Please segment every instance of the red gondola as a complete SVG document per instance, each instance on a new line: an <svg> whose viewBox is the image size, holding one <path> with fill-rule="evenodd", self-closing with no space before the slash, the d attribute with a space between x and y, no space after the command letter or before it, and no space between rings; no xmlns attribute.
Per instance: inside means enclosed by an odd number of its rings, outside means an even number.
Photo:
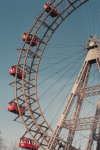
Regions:
<svg viewBox="0 0 100 150"><path fill-rule="evenodd" d="M20 138L19 143L19 147L24 148L31 149L38 150L38 146L35 141L32 140L28 138L24 137L22 138Z"/></svg>
<svg viewBox="0 0 100 150"><path fill-rule="evenodd" d="M15 102L12 102L8 103L8 111L12 112L16 114L19 114L18 107L17 109L17 104ZM19 106L20 108L20 112L24 114L25 114L25 107L23 106Z"/></svg>
<svg viewBox="0 0 100 150"><path fill-rule="evenodd" d="M49 3L51 2L47 2L44 4L44 8L47 13L49 13L51 11L51 13L50 14L51 18L52 17L58 16L58 10L55 8L54 7L52 4ZM52 11L50 10L54 8L54 10L52 10Z"/></svg>
<svg viewBox="0 0 100 150"><path fill-rule="evenodd" d="M18 79L22 79L22 70L18 68L18 72L17 69L17 67L15 66L11 66L10 69L9 75L10 74L14 76L15 76L17 70L17 77ZM24 72L24 78L26 78L26 72Z"/></svg>
<svg viewBox="0 0 100 150"><path fill-rule="evenodd" d="M33 34L30 34L28 35L28 32L25 32L22 34L22 40L25 41L26 38L27 38L27 44L30 44L30 41L31 41ZM34 38L34 40L32 42L31 46L33 47L33 46L36 46L37 45L37 40ZM28 38L27 37L28 37Z"/></svg>

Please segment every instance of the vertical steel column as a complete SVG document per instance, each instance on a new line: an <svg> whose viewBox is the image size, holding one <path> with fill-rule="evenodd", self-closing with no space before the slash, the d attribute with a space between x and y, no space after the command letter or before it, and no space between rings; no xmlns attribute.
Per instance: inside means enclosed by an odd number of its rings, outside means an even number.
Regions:
<svg viewBox="0 0 100 150"><path fill-rule="evenodd" d="M90 133L89 140L88 141L86 150L91 150L93 142L93 139L96 129L97 128L93 129L92 129ZM99 98L96 110L95 116L98 116L97 121L97 122L95 122L93 126L95 125L96 126L98 122L100 112L100 95ZM100 143L99 142L99 144L100 144Z"/></svg>
<svg viewBox="0 0 100 150"><path fill-rule="evenodd" d="M88 64L84 73L83 79L82 80L80 84L80 86L78 92L78 96L76 105L73 117L73 119L77 119L79 116L81 109L84 96L85 90L84 88L86 87L88 81L90 70L91 65L88 61ZM70 145L72 145L72 142L74 137L75 131L77 124L77 122L73 121L75 122L71 123L75 125L72 125L72 130L69 130L69 132L66 144L65 143L65 148L66 150L70 150ZM83 90L81 94L80 92L80 88L83 88L84 90L84 92Z"/></svg>
<svg viewBox="0 0 100 150"><path fill-rule="evenodd" d="M100 142L97 142L97 146L96 150L100 150ZM100 138L97 139L100 141Z"/></svg>
<svg viewBox="0 0 100 150"><path fill-rule="evenodd" d="M99 129L98 138L96 150L100 150L100 126L99 124ZM100 57L99 59L96 59L99 70L100 72L100 60L99 62ZM100 109L99 111L99 116L100 114ZM100 96L99 97L100 99Z"/></svg>
<svg viewBox="0 0 100 150"><path fill-rule="evenodd" d="M100 124L99 126L99 131L97 144L96 150L100 150ZM100 112L99 111L99 113L100 113Z"/></svg>

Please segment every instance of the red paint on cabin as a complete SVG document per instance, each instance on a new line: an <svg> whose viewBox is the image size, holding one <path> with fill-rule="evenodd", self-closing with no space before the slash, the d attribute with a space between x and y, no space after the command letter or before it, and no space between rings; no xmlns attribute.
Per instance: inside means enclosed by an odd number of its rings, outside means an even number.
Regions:
<svg viewBox="0 0 100 150"><path fill-rule="evenodd" d="M19 143L19 147L24 148L31 149L38 150L38 146L35 141L32 140L28 138L24 137L22 138L20 138Z"/></svg>
<svg viewBox="0 0 100 150"><path fill-rule="evenodd" d="M22 79L22 73L23 71L22 70L18 68L18 72L17 69L17 67L15 66L11 66L10 69L9 75L10 74L14 76L15 76L17 70L17 77L18 79ZM26 72L24 72L24 78L26 78Z"/></svg>
<svg viewBox="0 0 100 150"><path fill-rule="evenodd" d="M16 103L15 102L11 102L9 103L8 104L8 111L12 112L16 114L19 114L18 108ZM24 114L25 114L25 107L23 106L19 106L20 108L20 112Z"/></svg>
<svg viewBox="0 0 100 150"><path fill-rule="evenodd" d="M25 41L26 38L27 40L27 44L30 44L30 42L32 39L33 34L29 34L28 36L28 32L24 32L22 36L22 40ZM31 45L32 47L37 45L37 41L34 37L34 40L33 40ZM27 39L27 37L28 37L28 38Z"/></svg>

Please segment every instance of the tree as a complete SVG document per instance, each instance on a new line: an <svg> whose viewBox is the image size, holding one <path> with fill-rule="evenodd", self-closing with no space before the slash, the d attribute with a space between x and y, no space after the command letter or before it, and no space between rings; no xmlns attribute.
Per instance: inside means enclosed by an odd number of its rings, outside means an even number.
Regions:
<svg viewBox="0 0 100 150"><path fill-rule="evenodd" d="M16 141L9 146L10 147L7 146L5 141L4 140L1 136L1 130L0 133L0 150L21 150L18 146L18 145Z"/></svg>
<svg viewBox="0 0 100 150"><path fill-rule="evenodd" d="M20 150L20 147L19 149L18 145L16 141L13 143L12 143L10 147L8 147L10 148L6 150Z"/></svg>
<svg viewBox="0 0 100 150"><path fill-rule="evenodd" d="M0 132L0 150L4 150L8 148L7 147L4 143L4 141L2 137L1 136L1 130Z"/></svg>

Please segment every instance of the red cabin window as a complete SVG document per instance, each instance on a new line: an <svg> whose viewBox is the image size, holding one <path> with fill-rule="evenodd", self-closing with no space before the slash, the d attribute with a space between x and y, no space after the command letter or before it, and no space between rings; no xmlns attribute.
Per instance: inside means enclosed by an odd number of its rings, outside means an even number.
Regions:
<svg viewBox="0 0 100 150"><path fill-rule="evenodd" d="M34 34L29 34L28 36L28 32L24 32L22 36L22 40L25 41L26 38L27 40L27 44L30 44L30 40L31 41ZM33 40L31 45L32 47L37 45L37 41L35 37L34 40Z"/></svg>
<svg viewBox="0 0 100 150"><path fill-rule="evenodd" d="M18 107L17 109L17 104L15 102L12 102L8 103L8 111L12 112L16 114L19 114ZM25 114L25 107L24 106L20 106L20 112L23 114Z"/></svg>
<svg viewBox="0 0 100 150"><path fill-rule="evenodd" d="M58 12L57 8L53 8L55 7L51 4L49 3L51 2L47 2L44 4L44 8L47 13L49 13L51 11L50 15L51 17L55 17L58 16ZM52 11L50 10L53 9Z"/></svg>
<svg viewBox="0 0 100 150"><path fill-rule="evenodd" d="M8 108L15 106L14 105L13 101L12 103L8 103Z"/></svg>
<svg viewBox="0 0 100 150"><path fill-rule="evenodd" d="M22 70L18 68L18 70L16 66L11 66L10 69L9 75L10 74L14 76L16 75L16 70L17 72L17 77L18 79L22 79L22 74L23 76L22 72L23 72ZM24 72L24 77L25 79L26 77L26 72Z"/></svg>
<svg viewBox="0 0 100 150"><path fill-rule="evenodd" d="M10 69L10 71L12 71L16 69L15 65L14 67L13 65Z"/></svg>
<svg viewBox="0 0 100 150"><path fill-rule="evenodd" d="M22 139L20 139L20 143L26 143L26 139L24 138Z"/></svg>

